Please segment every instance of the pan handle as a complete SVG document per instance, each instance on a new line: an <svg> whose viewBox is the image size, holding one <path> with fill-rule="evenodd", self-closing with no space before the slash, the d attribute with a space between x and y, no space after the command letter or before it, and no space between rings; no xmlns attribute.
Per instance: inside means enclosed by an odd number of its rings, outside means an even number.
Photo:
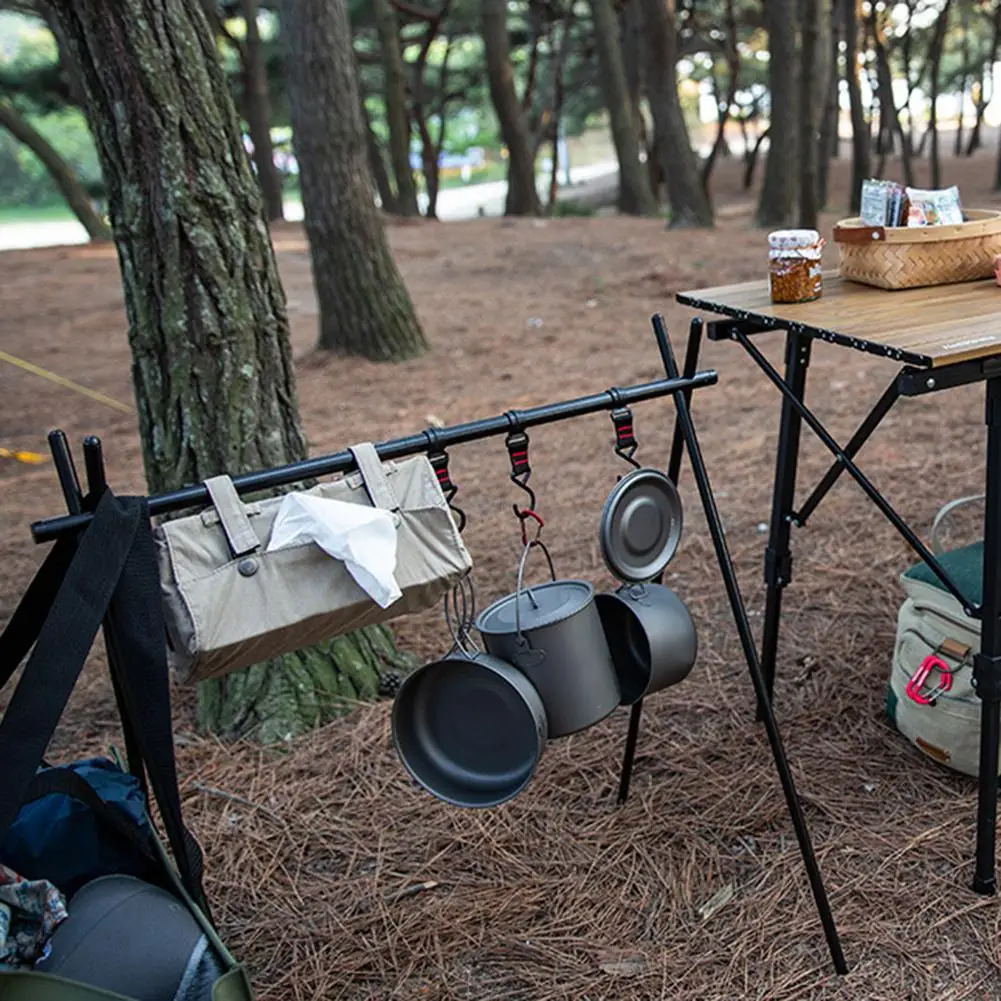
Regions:
<svg viewBox="0 0 1001 1001"><path fill-rule="evenodd" d="M556 575L552 558L546 545L540 539L533 539L528 541L524 547L519 566L517 580L517 587L515 599L516 641L519 646L525 644L521 629L520 608L520 600L523 592L527 594L534 608L538 607L530 589L525 589L523 585L525 568L529 552L534 548L541 548L546 557L552 580L556 581Z"/></svg>

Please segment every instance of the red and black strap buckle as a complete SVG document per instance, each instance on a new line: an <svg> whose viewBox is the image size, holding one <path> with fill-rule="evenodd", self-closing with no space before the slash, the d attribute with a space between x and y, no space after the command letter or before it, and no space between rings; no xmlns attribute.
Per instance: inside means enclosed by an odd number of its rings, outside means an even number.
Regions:
<svg viewBox="0 0 1001 1001"><path fill-rule="evenodd" d="M638 468L639 464L633 457L639 445L634 434L633 415L629 407L622 407L611 411L610 415L615 429L616 440L614 451L621 457L634 466Z"/></svg>
<svg viewBox="0 0 1001 1001"><path fill-rule="evenodd" d="M528 507L523 509L516 504L511 505L520 522L522 543L528 545L527 521L532 518L537 524L535 539L539 540L544 521L536 510L536 495L528 483L531 473L531 466L529 460L529 436L522 430L518 429L509 431L505 441L510 460L511 469L510 480L528 495L529 501Z"/></svg>
<svg viewBox="0 0 1001 1001"><path fill-rule="evenodd" d="M449 471L449 455L443 450L437 452L429 453L428 458L449 507L458 516L458 532L462 532L466 524L466 514L451 503L458 491L458 487L452 481Z"/></svg>

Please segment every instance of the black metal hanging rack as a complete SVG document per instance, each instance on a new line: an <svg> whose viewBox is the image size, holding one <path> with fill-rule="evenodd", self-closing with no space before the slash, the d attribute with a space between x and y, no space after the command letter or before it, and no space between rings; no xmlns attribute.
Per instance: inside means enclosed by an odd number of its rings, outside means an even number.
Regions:
<svg viewBox="0 0 1001 1001"><path fill-rule="evenodd" d="M655 315L651 321L667 379L521 410L510 410L501 415L444 428L433 428L376 445L377 455L384 461L425 452L437 456L452 446L603 411L617 410L635 403L671 396L677 411L667 471L670 479L677 483L683 452L687 450L724 584L780 781L834 967L841 976L849 972L772 705L708 475L690 411L692 390L717 384L719 375L713 370L695 372L703 322L697 318L692 321L684 371L679 373L663 317ZM64 432L56 430L48 438L69 514L33 523L30 528L35 542L41 544L79 533L92 520L92 510L105 486L101 442L93 435L83 442L89 494L83 496ZM238 494L254 493L355 469L355 459L348 450L232 478ZM211 499L203 483L147 498L151 516L207 505ZM632 707L620 779L619 803L627 799L643 704L641 700Z"/></svg>

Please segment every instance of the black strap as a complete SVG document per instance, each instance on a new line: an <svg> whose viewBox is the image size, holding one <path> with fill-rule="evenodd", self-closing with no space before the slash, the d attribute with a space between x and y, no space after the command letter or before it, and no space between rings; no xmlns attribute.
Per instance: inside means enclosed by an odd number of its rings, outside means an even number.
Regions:
<svg viewBox="0 0 1001 1001"><path fill-rule="evenodd" d="M121 574L138 525L139 509L122 507L109 491L98 505L93 521L79 539L77 549L51 605L26 666L0 724L0 836L1 841L19 811L29 785L46 750L92 646ZM25 633L9 638L9 626L0 640L0 648L18 650L25 640ZM33 621L39 612L28 609L20 623ZM18 663L7 663L3 667L13 673Z"/></svg>
<svg viewBox="0 0 1001 1001"><path fill-rule="evenodd" d="M115 682L127 745L133 744L140 761L130 762L130 770L145 768L145 776L139 771L140 781L148 777L182 881L199 906L207 906L202 885L203 861L199 845L183 825L174 749L169 677L165 639L166 634L155 547L145 498L127 498L141 510L140 520L121 580L110 603L105 630L111 673Z"/></svg>
<svg viewBox="0 0 1001 1001"><path fill-rule="evenodd" d="M83 803L95 813L101 821L113 829L150 861L157 862L157 856L148 836L144 836L140 828L120 810L104 801L96 791L79 773L67 768L53 768L39 773L32 779L22 806L53 794L69 796Z"/></svg>
<svg viewBox="0 0 1001 1001"><path fill-rule="evenodd" d="M75 552L76 539L69 536L58 540L48 554L33 578L0 638L0 689L6 685L36 642Z"/></svg>

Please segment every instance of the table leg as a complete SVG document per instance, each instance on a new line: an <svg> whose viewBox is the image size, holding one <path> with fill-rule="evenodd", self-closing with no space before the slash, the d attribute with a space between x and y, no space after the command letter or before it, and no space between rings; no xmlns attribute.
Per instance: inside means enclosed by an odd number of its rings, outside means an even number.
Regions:
<svg viewBox="0 0 1001 1001"><path fill-rule="evenodd" d="M769 540L765 555L766 604L762 639L761 664L769 700L773 692L783 590L791 580L790 532L795 510L795 488L801 429L801 415L787 399L783 399L776 461ZM812 341L808 337L789 332L786 340L785 381L797 398L802 401L805 395L806 379ZM759 701L757 718L761 722L763 708Z"/></svg>
<svg viewBox="0 0 1001 1001"><path fill-rule="evenodd" d="M996 893L995 855L998 782L999 708L1001 704L1001 377L994 377L986 382L986 413L987 437L983 583L981 614L981 652L975 659L974 669L978 695L981 700L981 727L976 855L974 886L976 892L987 895Z"/></svg>

